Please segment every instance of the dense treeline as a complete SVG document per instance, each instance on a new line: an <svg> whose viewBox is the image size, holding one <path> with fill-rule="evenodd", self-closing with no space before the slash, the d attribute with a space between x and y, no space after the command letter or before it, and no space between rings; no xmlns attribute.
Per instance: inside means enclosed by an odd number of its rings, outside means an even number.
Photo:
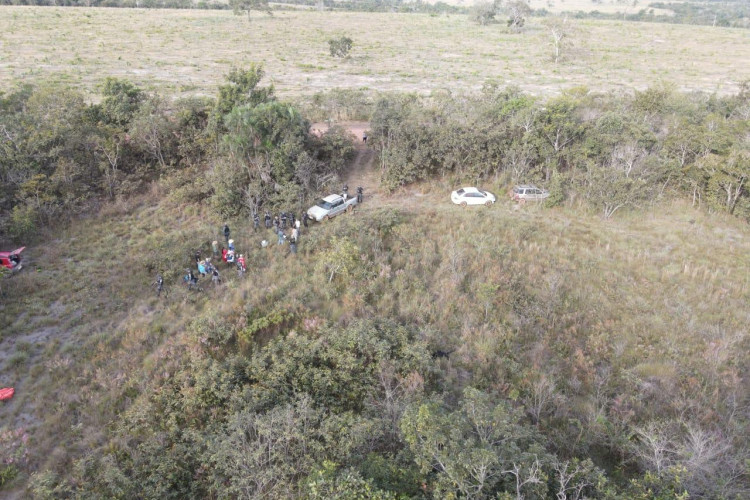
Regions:
<svg viewBox="0 0 750 500"><path fill-rule="evenodd" d="M70 7L102 7L123 8L194 9L208 9L227 10L231 8L228 2L183 0L0 0L0 5L22 5L45 6Z"/></svg>
<svg viewBox="0 0 750 500"><path fill-rule="evenodd" d="M259 86L263 73L259 66L246 70L233 70L215 100L187 99L170 102L158 95L148 94L127 81L108 79L103 83L101 103L89 105L80 93L66 88L24 86L0 97L0 206L4 215L0 224L10 235L18 238L29 236L38 228L66 218L102 197L128 196L140 192L151 181L172 173L173 196L181 196L186 201L209 200L220 214L233 216L250 213L260 207L296 206L315 190L318 176L340 168L353 147L343 132L335 128L321 138L309 135L309 124L292 105L276 100L272 87Z"/></svg>
<svg viewBox="0 0 750 500"><path fill-rule="evenodd" d="M747 3L740 0L732 1L704 1L660 2L649 3L647 8L643 8L634 13L623 13L619 14L603 13L598 11L584 12L580 11L572 14L578 18L611 19L622 19L632 21L655 22L683 24L703 25L742 28L750 28L750 7ZM664 14L656 13L653 9L664 9L672 12L670 14ZM535 15L547 15L542 11L535 11Z"/></svg>
<svg viewBox="0 0 750 500"><path fill-rule="evenodd" d="M406 2L402 0L282 0L274 3L272 9L291 8L286 6L308 6L328 10L340 10L374 12L399 12L406 13L415 12L436 14L441 13L465 13L468 9L441 2L432 3L419 0ZM20 5L80 7L155 8L190 9L208 9L227 10L232 8L231 2L223 2L215 0L0 0L0 5Z"/></svg>
<svg viewBox="0 0 750 500"><path fill-rule="evenodd" d="M703 25L726 27L750 28L750 7L740 0L729 1L700 2L694 1L672 2L653 2L633 13L606 13L595 10L570 12L571 17L579 18L606 19L651 22ZM279 0L269 10L289 8L296 6L314 7L323 10L330 10L443 14L471 14L476 17L476 11L492 4L488 2L480 2L477 6L470 8L445 3L440 1L433 3L420 0L411 1L395 0ZM137 8L209 9L227 10L232 8L231 3L212 0L0 0L0 5L16 5ZM550 12L545 9L531 9L525 1L507 2L508 10L520 9L524 16L531 16L541 18L549 16ZM653 9L665 9L671 11L670 15L657 13ZM504 10L500 6L504 2L494 2L495 10ZM511 19L510 25L516 28L515 20Z"/></svg>
<svg viewBox="0 0 750 500"><path fill-rule="evenodd" d="M581 198L596 207L607 219L622 208L648 205L671 191L691 198L695 205L750 218L750 141L750 90L745 86L739 94L727 97L679 94L665 87L649 89L629 97L593 93L577 88L543 103L518 91L489 85L479 97L435 96L429 99L406 96L383 97L376 103L372 121L372 144L379 150L384 184L392 189L414 181L449 175L465 181L480 182L493 175L512 182L537 182L549 187L552 193L550 205Z"/></svg>

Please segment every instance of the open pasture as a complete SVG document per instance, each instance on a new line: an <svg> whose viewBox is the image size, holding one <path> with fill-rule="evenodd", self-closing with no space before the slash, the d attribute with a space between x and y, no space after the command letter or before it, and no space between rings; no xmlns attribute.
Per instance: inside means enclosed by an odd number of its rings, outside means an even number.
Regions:
<svg viewBox="0 0 750 500"><path fill-rule="evenodd" d="M417 14L300 11L275 13L273 17L254 13L251 21L226 11L27 7L1 7L0 12L0 90L7 90L19 82L59 82L95 93L98 83L108 76L127 78L142 86L171 96L212 95L231 67L261 61L280 95L291 97L307 95L333 88L363 88L376 90L430 92L445 89L458 92L478 89L489 80L512 84L539 95L553 95L569 87L584 85L595 90L633 90L664 81L675 84L680 91L735 92L740 82L750 79L750 36L746 30L681 25L585 20L575 20L562 63L553 64L551 38L543 19L530 19L524 33L512 34L502 24L480 27L464 16L432 16ZM354 48L349 59L336 59L329 56L327 40L344 34L354 39Z"/></svg>

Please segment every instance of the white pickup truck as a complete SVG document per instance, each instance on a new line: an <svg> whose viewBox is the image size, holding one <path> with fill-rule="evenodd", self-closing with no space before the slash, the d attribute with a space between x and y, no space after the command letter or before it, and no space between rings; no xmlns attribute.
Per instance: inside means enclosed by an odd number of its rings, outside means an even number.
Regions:
<svg viewBox="0 0 750 500"><path fill-rule="evenodd" d="M358 203L356 197L346 197L334 194L325 197L317 201L316 204L307 211L308 216L318 222L329 219L337 215L346 211L352 211L354 207Z"/></svg>

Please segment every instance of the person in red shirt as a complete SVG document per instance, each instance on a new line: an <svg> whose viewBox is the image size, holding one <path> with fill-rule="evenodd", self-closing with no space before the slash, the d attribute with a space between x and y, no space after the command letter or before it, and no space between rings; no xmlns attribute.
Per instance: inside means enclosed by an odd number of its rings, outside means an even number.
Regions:
<svg viewBox="0 0 750 500"><path fill-rule="evenodd" d="M221 251L222 257L222 259L226 264L227 260L227 255L228 251L226 248L222 247Z"/></svg>

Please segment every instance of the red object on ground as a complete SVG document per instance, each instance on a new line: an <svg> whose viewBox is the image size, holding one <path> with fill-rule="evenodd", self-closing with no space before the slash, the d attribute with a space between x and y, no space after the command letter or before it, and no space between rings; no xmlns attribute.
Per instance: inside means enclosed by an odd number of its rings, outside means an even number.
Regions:
<svg viewBox="0 0 750 500"><path fill-rule="evenodd" d="M20 263L21 258L20 255L26 247L22 247L10 252L0 252L0 266L2 266L12 270L17 267L20 269L21 266Z"/></svg>
<svg viewBox="0 0 750 500"><path fill-rule="evenodd" d="M0 400L8 400L12 398L15 392L15 388L3 388L1 389L0 390Z"/></svg>

